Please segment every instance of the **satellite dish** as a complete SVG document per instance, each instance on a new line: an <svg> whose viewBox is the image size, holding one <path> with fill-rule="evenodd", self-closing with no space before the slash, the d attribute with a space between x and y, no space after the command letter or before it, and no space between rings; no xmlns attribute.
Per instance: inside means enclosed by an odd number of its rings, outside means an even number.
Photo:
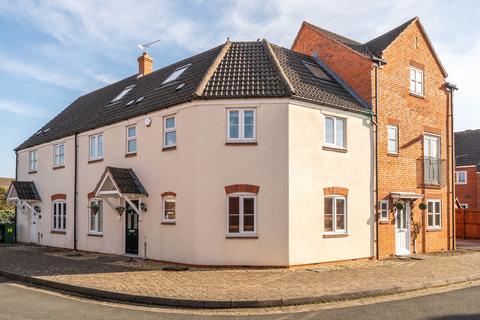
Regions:
<svg viewBox="0 0 480 320"><path fill-rule="evenodd" d="M142 50L144 50L144 52L147 52L149 47L154 44L161 41L160 39L158 40L156 40L152 42L145 44L138 44L138 47Z"/></svg>

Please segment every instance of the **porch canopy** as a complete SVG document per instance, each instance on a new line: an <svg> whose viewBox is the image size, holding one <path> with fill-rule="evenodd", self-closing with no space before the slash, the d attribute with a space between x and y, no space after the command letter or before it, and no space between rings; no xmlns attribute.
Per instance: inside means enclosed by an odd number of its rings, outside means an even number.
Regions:
<svg viewBox="0 0 480 320"><path fill-rule="evenodd" d="M9 202L14 203L18 206L23 207L25 206L32 210L36 212L36 209L34 208L34 204L41 201L41 198L39 193L34 182L32 181L13 181L10 185L7 194L6 200Z"/></svg>
<svg viewBox="0 0 480 320"><path fill-rule="evenodd" d="M101 197L105 198L112 197L123 199L131 206L136 213L141 214L140 206L144 197L148 197L148 193L134 172L132 168L119 168L107 166L95 188L94 193L96 197ZM139 202L138 207L131 201L138 198Z"/></svg>
<svg viewBox="0 0 480 320"><path fill-rule="evenodd" d="M414 201L418 199L422 199L423 197L423 195L421 194L417 194L413 192L391 192L390 195L393 200L412 200Z"/></svg>

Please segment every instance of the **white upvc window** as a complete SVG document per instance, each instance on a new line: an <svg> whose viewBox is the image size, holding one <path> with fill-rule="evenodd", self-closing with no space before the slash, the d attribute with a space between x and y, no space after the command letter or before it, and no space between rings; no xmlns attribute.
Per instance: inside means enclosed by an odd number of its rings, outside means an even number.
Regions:
<svg viewBox="0 0 480 320"><path fill-rule="evenodd" d="M421 70L416 68L410 67L409 72L410 70L410 92L419 95L423 96L424 94L424 72Z"/></svg>
<svg viewBox="0 0 480 320"><path fill-rule="evenodd" d="M468 203L461 203L460 206L460 208L464 209L468 209Z"/></svg>
<svg viewBox="0 0 480 320"><path fill-rule="evenodd" d="M346 148L346 119L330 116L325 116L325 133L324 142L326 146L337 148Z"/></svg>
<svg viewBox="0 0 480 320"><path fill-rule="evenodd" d="M388 128L388 153L391 154L398 154L398 127L394 125L389 125Z"/></svg>
<svg viewBox="0 0 480 320"><path fill-rule="evenodd" d="M389 206L389 201L387 200L381 200L379 206L380 215L379 217L380 221L388 221L389 219L389 210L388 212Z"/></svg>
<svg viewBox="0 0 480 320"><path fill-rule="evenodd" d="M185 65L178 68L171 74L162 82L162 85L173 81L178 79L190 66L192 64L187 64L189 65Z"/></svg>
<svg viewBox="0 0 480 320"><path fill-rule="evenodd" d="M64 162L65 155L64 154L64 145L63 143L61 144L57 144L53 146L54 156L53 154L54 160L53 158L54 166L55 167L59 167L64 166L65 163Z"/></svg>
<svg viewBox="0 0 480 320"><path fill-rule="evenodd" d="M38 152L37 150L33 150L29 152L29 172L36 172L38 168Z"/></svg>
<svg viewBox="0 0 480 320"><path fill-rule="evenodd" d="M456 171L455 174L456 180L455 178L455 183L458 184L467 184L467 171Z"/></svg>
<svg viewBox="0 0 480 320"><path fill-rule="evenodd" d="M176 198L173 196L168 196L163 198L163 221L166 222L175 222L176 220Z"/></svg>
<svg viewBox="0 0 480 320"><path fill-rule="evenodd" d="M103 201L100 199L90 199L89 202L89 233L94 234L103 234Z"/></svg>
<svg viewBox="0 0 480 320"><path fill-rule="evenodd" d="M228 226L228 234L233 235L256 235L256 195L247 193L235 193L228 196L228 210L227 214Z"/></svg>
<svg viewBox="0 0 480 320"><path fill-rule="evenodd" d="M347 210L346 199L344 196L330 195L324 197L324 233L346 233L347 231L346 224L347 226Z"/></svg>
<svg viewBox="0 0 480 320"><path fill-rule="evenodd" d="M103 133L98 133L100 134L91 135L89 138L89 154L90 160L94 160L103 159L103 148L104 144Z"/></svg>
<svg viewBox="0 0 480 320"><path fill-rule="evenodd" d="M58 201L53 201L52 204L52 230L55 231L66 231L66 218L67 214L66 207L66 203L63 199Z"/></svg>
<svg viewBox="0 0 480 320"><path fill-rule="evenodd" d="M250 142L256 140L256 108L240 108L238 109L228 109L227 116L227 140L235 142Z"/></svg>
<svg viewBox="0 0 480 320"><path fill-rule="evenodd" d="M432 229L440 229L441 227L441 201L439 200L428 200L427 203L427 228Z"/></svg>
<svg viewBox="0 0 480 320"><path fill-rule="evenodd" d="M164 147L172 147L176 146L177 137L176 134L176 119L175 115L171 115L173 116L168 116L164 118Z"/></svg>
<svg viewBox="0 0 480 320"><path fill-rule="evenodd" d="M131 125L133 126L128 126L126 129L126 148L127 154L133 154L137 152L137 129L135 125Z"/></svg>

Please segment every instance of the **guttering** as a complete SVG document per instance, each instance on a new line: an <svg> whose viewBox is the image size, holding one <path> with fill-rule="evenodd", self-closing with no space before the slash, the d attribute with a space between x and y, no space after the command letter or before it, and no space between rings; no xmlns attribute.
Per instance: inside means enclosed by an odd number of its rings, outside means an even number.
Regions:
<svg viewBox="0 0 480 320"><path fill-rule="evenodd" d="M75 132L74 137L74 198L73 196L74 203L73 218L74 226L73 230L74 232L73 247L76 252L77 249L77 186L78 172L77 168L78 164L77 158L78 159L78 150L77 140L78 134L79 133Z"/></svg>
<svg viewBox="0 0 480 320"><path fill-rule="evenodd" d="M375 185L375 201L374 205L375 225L375 249L376 259L379 259L379 206L378 207L379 200L379 189L378 184L379 180L378 165L379 164L378 157L378 69L381 65L380 61L378 63L374 63L374 80L375 92L374 113L375 121L373 121L375 128L374 157Z"/></svg>

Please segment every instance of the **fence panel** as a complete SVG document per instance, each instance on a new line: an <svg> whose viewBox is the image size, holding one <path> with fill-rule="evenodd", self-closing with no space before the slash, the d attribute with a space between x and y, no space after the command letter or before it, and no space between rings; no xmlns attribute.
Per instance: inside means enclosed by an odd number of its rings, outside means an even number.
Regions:
<svg viewBox="0 0 480 320"><path fill-rule="evenodd" d="M456 219L456 237L463 239L471 239L480 238L480 210L474 209L455 209Z"/></svg>

